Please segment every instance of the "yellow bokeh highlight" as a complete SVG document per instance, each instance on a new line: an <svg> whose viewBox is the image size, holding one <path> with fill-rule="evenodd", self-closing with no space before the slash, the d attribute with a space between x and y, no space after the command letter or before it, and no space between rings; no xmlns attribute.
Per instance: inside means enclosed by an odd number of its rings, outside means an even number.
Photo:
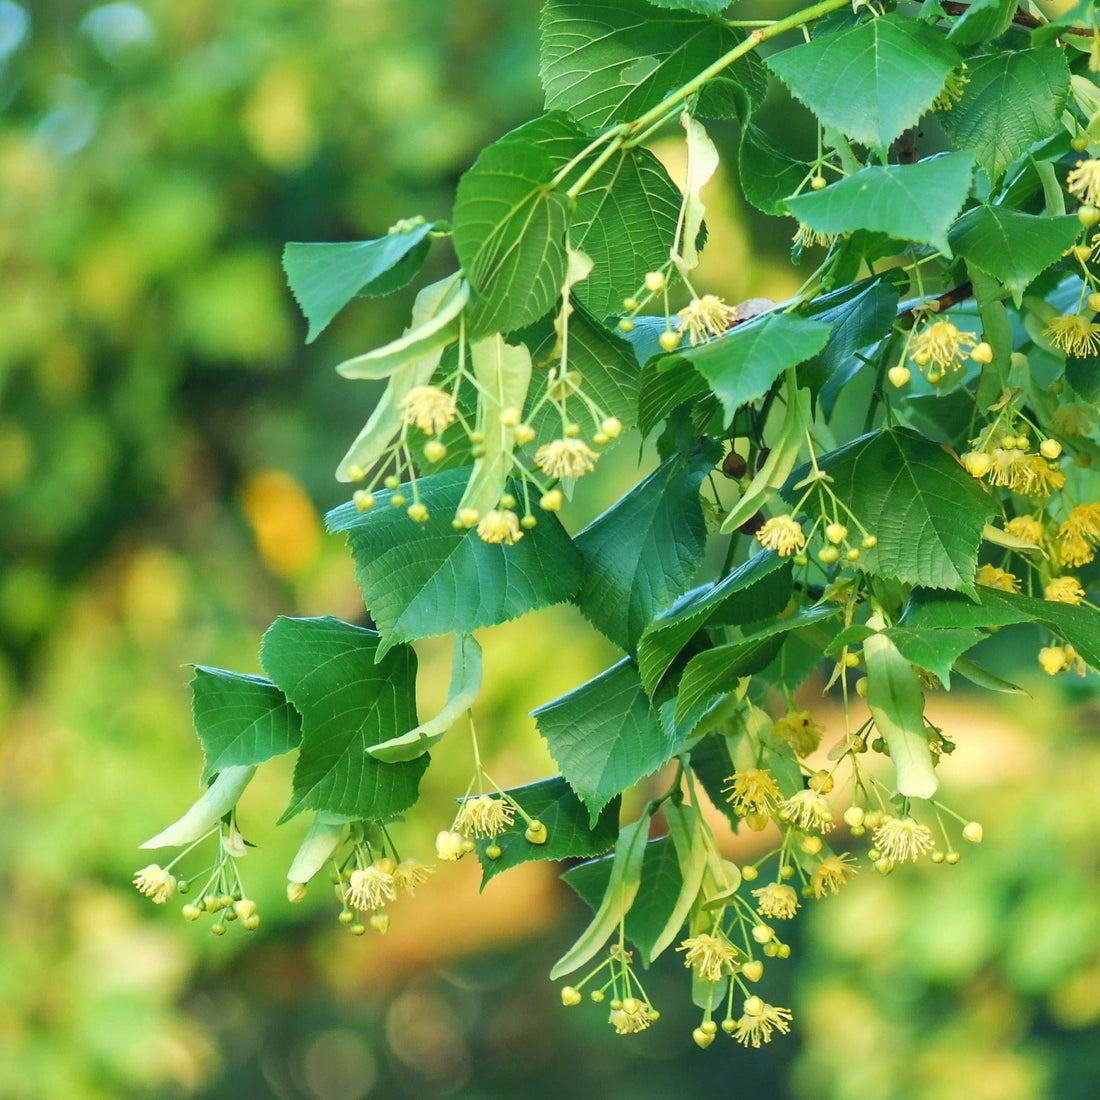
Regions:
<svg viewBox="0 0 1100 1100"><path fill-rule="evenodd" d="M243 112L242 125L251 149L268 165L280 171L293 171L307 164L316 151L319 141L310 106L310 91L304 74L294 65L284 60L270 66L261 76Z"/></svg>
<svg viewBox="0 0 1100 1100"><path fill-rule="evenodd" d="M321 543L321 528L318 516L308 496L296 480L284 471L269 469L256 472L247 479L241 494L241 506L252 529L259 554L267 567L278 576L292 579L310 569L317 560Z"/></svg>

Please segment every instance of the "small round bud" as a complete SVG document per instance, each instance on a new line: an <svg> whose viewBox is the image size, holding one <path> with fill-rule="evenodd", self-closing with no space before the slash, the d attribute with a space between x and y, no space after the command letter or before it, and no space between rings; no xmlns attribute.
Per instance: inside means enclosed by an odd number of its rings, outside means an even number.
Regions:
<svg viewBox="0 0 1100 1100"><path fill-rule="evenodd" d="M555 488L550 490L540 498L540 506L543 510L551 512L559 512L563 504L564 498L560 489Z"/></svg>
<svg viewBox="0 0 1100 1100"><path fill-rule="evenodd" d="M945 853L941 850L936 849L930 855L931 862L938 865L943 863L945 859Z"/></svg>
<svg viewBox="0 0 1100 1100"><path fill-rule="evenodd" d="M863 808L857 805L851 805L845 811L843 815L843 819L848 826L855 827L863 825L865 818L865 812Z"/></svg>
<svg viewBox="0 0 1100 1100"><path fill-rule="evenodd" d="M747 980L755 982L762 978L764 971L764 965L762 961L758 960L752 960L742 965L741 973Z"/></svg>
<svg viewBox="0 0 1100 1100"><path fill-rule="evenodd" d="M737 1029L737 1021L731 1018L726 1018L721 1023L721 1028L724 1033L731 1034Z"/></svg>
<svg viewBox="0 0 1100 1100"><path fill-rule="evenodd" d="M548 836L547 829L544 823L537 819L533 819L528 825L525 831L525 837L529 843L536 845L542 845L546 843Z"/></svg>
<svg viewBox="0 0 1100 1100"><path fill-rule="evenodd" d="M790 957L791 953L791 947L788 943L776 944L776 956L782 959L786 959Z"/></svg>
<svg viewBox="0 0 1100 1100"><path fill-rule="evenodd" d="M942 370L938 368L934 368L926 372L925 377L929 383L934 385L942 381L944 374Z"/></svg>
<svg viewBox="0 0 1100 1100"><path fill-rule="evenodd" d="M835 522L827 525L825 529L825 537L830 543L837 544L844 542L848 535L848 528L842 523Z"/></svg>
<svg viewBox="0 0 1100 1100"><path fill-rule="evenodd" d="M535 429L529 424L521 424L516 427L514 434L517 445L524 446L535 439L536 435Z"/></svg>
<svg viewBox="0 0 1100 1100"><path fill-rule="evenodd" d="M882 810L873 810L867 812L865 816L864 823L867 827L873 829L878 827L883 823L884 816Z"/></svg>
<svg viewBox="0 0 1100 1100"><path fill-rule="evenodd" d="M845 667L852 668L858 667L860 660L859 654L851 651L846 651L842 659L842 663Z"/></svg>
<svg viewBox="0 0 1100 1100"><path fill-rule="evenodd" d="M477 509L469 508L464 508L459 511L456 518L461 525L466 528L472 528L476 526L480 518L480 514Z"/></svg>
<svg viewBox="0 0 1100 1100"><path fill-rule="evenodd" d="M369 924L370 928L381 935L385 935L388 931L390 922L390 918L388 914L381 912L376 912L369 918Z"/></svg>
<svg viewBox="0 0 1100 1100"><path fill-rule="evenodd" d="M417 502L409 506L406 511L409 518L418 523L424 523L428 521L429 517L428 507L421 502Z"/></svg>
<svg viewBox="0 0 1100 1100"><path fill-rule="evenodd" d="M866 829L864 825L851 826L850 832L853 837L861 837L866 834Z"/></svg>
<svg viewBox="0 0 1100 1100"><path fill-rule="evenodd" d="M188 904L183 906L181 911L184 918L188 921L195 921L201 918L203 914L203 909L199 905L193 904Z"/></svg>
<svg viewBox="0 0 1100 1100"><path fill-rule="evenodd" d="M983 341L974 346L969 357L975 362L984 365L991 363L993 359L993 350L991 346L988 342Z"/></svg>
<svg viewBox="0 0 1100 1100"><path fill-rule="evenodd" d="M676 350L681 342L682 338L681 332L669 329L661 333L658 339L658 343L663 350L670 353Z"/></svg>
<svg viewBox="0 0 1100 1100"><path fill-rule="evenodd" d="M1086 244L1080 244L1073 247L1072 251L1075 257L1083 264L1087 262L1091 255L1091 247Z"/></svg>
<svg viewBox="0 0 1100 1100"><path fill-rule="evenodd" d="M707 1048L713 1043L715 1036L714 1032L709 1032L700 1027L692 1030L692 1037L697 1046L703 1049Z"/></svg>
<svg viewBox="0 0 1100 1100"><path fill-rule="evenodd" d="M602 447L607 445L610 441L610 437L601 431L594 434L592 441L595 446Z"/></svg>
<svg viewBox="0 0 1100 1100"><path fill-rule="evenodd" d="M805 837L802 841L800 846L802 851L808 855L816 855L820 853L823 847L823 842L820 836L812 835Z"/></svg>
<svg viewBox="0 0 1100 1100"><path fill-rule="evenodd" d="M395 475L388 475L384 480L383 484L387 489L392 490L398 489L401 483L400 478Z"/></svg>
<svg viewBox="0 0 1100 1100"><path fill-rule="evenodd" d="M752 831L759 832L763 831L770 822L770 818L767 814L761 813L749 813L744 818L745 822Z"/></svg>
<svg viewBox="0 0 1100 1100"><path fill-rule="evenodd" d="M516 428L522 421L522 416L521 411L513 407L509 407L502 410L500 414L500 423L507 428Z"/></svg>
<svg viewBox="0 0 1100 1100"><path fill-rule="evenodd" d="M602 1003L605 998L604 990L596 989L590 992L589 996L591 1001L595 1003Z"/></svg>
<svg viewBox="0 0 1100 1100"><path fill-rule="evenodd" d="M945 862L949 865L957 865L961 858L960 852L953 850L946 853Z"/></svg>
<svg viewBox="0 0 1100 1100"><path fill-rule="evenodd" d="M801 568L807 565L809 560L808 556L802 552L793 556L792 560L794 565Z"/></svg>
<svg viewBox="0 0 1100 1100"><path fill-rule="evenodd" d="M499 845L494 843L488 845L485 850L485 856L490 860L494 861L500 858L502 854L502 850Z"/></svg>
<svg viewBox="0 0 1100 1100"><path fill-rule="evenodd" d="M353 495L352 499L354 504L358 511L363 512L370 510L375 505L375 498L374 494L365 490L357 490Z"/></svg>
<svg viewBox="0 0 1100 1100"><path fill-rule="evenodd" d="M717 1024L713 1019L703 1021L700 1025L700 1030L701 1030L711 1035L715 1035L717 1031Z"/></svg>
<svg viewBox="0 0 1100 1100"><path fill-rule="evenodd" d="M426 443L423 449L423 453L426 459L432 463L437 463L447 456L447 446L439 440L434 439Z"/></svg>
<svg viewBox="0 0 1100 1100"><path fill-rule="evenodd" d="M604 419L601 423L601 429L609 438L614 439L618 438L621 434L623 429L621 421L616 417L612 416Z"/></svg>
<svg viewBox="0 0 1100 1100"><path fill-rule="evenodd" d="M871 549L877 546L877 536L868 533L861 541L862 548L867 549Z"/></svg>
<svg viewBox="0 0 1100 1100"><path fill-rule="evenodd" d="M756 943L763 945L770 942L774 939L775 933L774 928L763 923L753 926L752 931L752 936Z"/></svg>
<svg viewBox="0 0 1100 1100"><path fill-rule="evenodd" d="M261 917L257 912L248 917L241 920L242 926L249 932L255 931L261 925Z"/></svg>
<svg viewBox="0 0 1100 1100"><path fill-rule="evenodd" d="M766 958L773 958L777 956L778 952L778 945L774 941L763 946L762 951Z"/></svg>
<svg viewBox="0 0 1100 1100"><path fill-rule="evenodd" d="M1040 444L1039 449L1041 455L1049 460L1055 460L1062 454L1062 445L1057 439L1047 438Z"/></svg>
<svg viewBox="0 0 1100 1100"><path fill-rule="evenodd" d="M630 333L635 327L634 322L628 318L622 318L618 323L618 329L624 333Z"/></svg>
<svg viewBox="0 0 1100 1100"><path fill-rule="evenodd" d="M222 907L221 900L219 895L210 894L205 896L201 904L205 911L211 913L217 913Z"/></svg>
<svg viewBox="0 0 1100 1100"><path fill-rule="evenodd" d="M250 917L255 914L257 906L254 900L243 898L235 902L233 908L237 916L246 921Z"/></svg>
<svg viewBox="0 0 1100 1100"><path fill-rule="evenodd" d="M868 689L867 678L863 677L856 682L855 689L857 694L862 698L866 698Z"/></svg>
<svg viewBox="0 0 1100 1100"><path fill-rule="evenodd" d="M484 444L477 444L471 447L471 456L475 459L479 459L484 458L487 453L487 449Z"/></svg>
<svg viewBox="0 0 1100 1100"><path fill-rule="evenodd" d="M901 388L908 384L911 378L911 372L909 368L903 365L896 365L887 371L887 376L891 384L896 388Z"/></svg>
<svg viewBox="0 0 1100 1100"><path fill-rule="evenodd" d="M574 1006L580 1003L582 999L582 994L574 987L570 986L566 986L561 989L560 994L562 1005L568 1007Z"/></svg>
<svg viewBox="0 0 1100 1100"><path fill-rule="evenodd" d="M786 864L779 869L778 878L782 881L787 881L793 877L795 873L794 867L790 864Z"/></svg>
<svg viewBox="0 0 1100 1100"><path fill-rule="evenodd" d="M473 840L467 837L462 840L461 845L462 851L468 855L476 850L476 846Z"/></svg>
<svg viewBox="0 0 1100 1100"><path fill-rule="evenodd" d="M962 831L962 835L965 840L974 844L981 844L984 833L982 825L976 821L970 821L964 827Z"/></svg>
<svg viewBox="0 0 1100 1100"><path fill-rule="evenodd" d="M851 547L845 552L845 559L849 562L856 562L861 556L861 552L859 548Z"/></svg>
<svg viewBox="0 0 1100 1100"><path fill-rule="evenodd" d="M1089 142L1087 135L1083 134L1077 134L1071 141L1071 147L1074 151L1081 152L1085 151L1087 149Z"/></svg>
<svg viewBox="0 0 1100 1100"><path fill-rule="evenodd" d="M652 293L658 292L664 289L667 285L667 281L665 273L661 271L650 271L645 275L644 282L646 289Z"/></svg>
<svg viewBox="0 0 1100 1100"><path fill-rule="evenodd" d="M210 931L217 936L224 936L227 931L227 927L225 923L219 922L212 925Z"/></svg>
<svg viewBox="0 0 1100 1100"><path fill-rule="evenodd" d="M815 175L810 181L810 185L813 190L818 191L822 190L827 186L827 182L823 176L819 175Z"/></svg>
<svg viewBox="0 0 1100 1100"><path fill-rule="evenodd" d="M178 879L176 885L176 892L182 895L186 895L190 890L190 883L184 879Z"/></svg>
<svg viewBox="0 0 1100 1100"><path fill-rule="evenodd" d="M830 565L835 563L839 558L839 551L834 545L826 545L818 551L818 558L823 564Z"/></svg>
<svg viewBox="0 0 1100 1100"><path fill-rule="evenodd" d="M353 923L349 928L349 932L353 935L359 937L365 935L367 928L362 922Z"/></svg>
<svg viewBox="0 0 1100 1100"><path fill-rule="evenodd" d="M486 438L484 431L476 429L468 433L468 439L472 445L485 444Z"/></svg>
<svg viewBox="0 0 1100 1100"><path fill-rule="evenodd" d="M340 923L345 925L349 925L355 922L356 918L353 911L346 909L340 912L337 918Z"/></svg>
<svg viewBox="0 0 1100 1100"><path fill-rule="evenodd" d="M890 874L895 869L895 864L893 860L888 858L879 858L874 863L875 869L881 874L885 876Z"/></svg>
<svg viewBox="0 0 1100 1100"><path fill-rule="evenodd" d="M623 1001L617 998L613 998L609 1003L609 1008L614 1011L622 1010L623 1006Z"/></svg>
<svg viewBox="0 0 1100 1100"><path fill-rule="evenodd" d="M537 526L538 520L533 514L527 514L520 519L520 526L528 530Z"/></svg>
<svg viewBox="0 0 1100 1100"><path fill-rule="evenodd" d="M868 859L874 862L882 858L882 852L876 847L869 848L867 853Z"/></svg>
<svg viewBox="0 0 1100 1100"><path fill-rule="evenodd" d="M400 508L405 506L407 502L406 498L402 493L394 492L390 499L391 506L395 508Z"/></svg>
<svg viewBox="0 0 1100 1100"><path fill-rule="evenodd" d="M566 424L563 428L563 435L568 438L576 438L581 435L582 429L580 425L574 422Z"/></svg>
<svg viewBox="0 0 1100 1100"><path fill-rule="evenodd" d="M1087 307L1091 311L1096 312L1100 311L1100 292L1094 292L1089 294L1086 300Z"/></svg>
<svg viewBox="0 0 1100 1100"><path fill-rule="evenodd" d="M912 357L913 362L920 368L926 368L931 361L930 355L925 351L917 351Z"/></svg>
<svg viewBox="0 0 1100 1100"><path fill-rule="evenodd" d="M1078 208L1077 213L1077 217L1081 225L1090 228L1096 225L1100 220L1100 209L1090 204L1085 204Z"/></svg>
<svg viewBox="0 0 1100 1100"><path fill-rule="evenodd" d="M758 878L759 874L758 868L751 864L743 867L742 870L742 877L744 881L749 882L755 881Z"/></svg>
<svg viewBox="0 0 1100 1100"><path fill-rule="evenodd" d="M637 310L640 306L638 300L632 297L625 297L622 302L623 308L628 311L632 311Z"/></svg>
<svg viewBox="0 0 1100 1100"><path fill-rule="evenodd" d="M348 472L350 479L356 482L364 480L367 474L367 470L361 465L356 464L349 467Z"/></svg>

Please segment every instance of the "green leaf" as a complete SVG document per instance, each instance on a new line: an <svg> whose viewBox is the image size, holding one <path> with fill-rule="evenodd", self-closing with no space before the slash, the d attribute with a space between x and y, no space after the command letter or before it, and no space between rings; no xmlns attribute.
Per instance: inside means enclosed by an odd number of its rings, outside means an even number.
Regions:
<svg viewBox="0 0 1100 1100"><path fill-rule="evenodd" d="M964 657L960 657L955 662L954 671L977 686L1001 693L1028 696L1028 692L1016 685L995 675L976 663Z"/></svg>
<svg viewBox="0 0 1100 1100"><path fill-rule="evenodd" d="M383 346L342 362L336 369L343 377L354 380L379 380L391 376L400 368L429 358L433 353L441 350L456 339L459 331L459 317L469 301L469 284L456 274L421 289L414 304L411 323L402 336Z"/></svg>
<svg viewBox="0 0 1100 1100"><path fill-rule="evenodd" d="M699 253L696 243L702 233L705 206L701 198L702 189L712 177L720 162L719 154L706 130L698 120L685 113L680 118L686 134L686 176L683 200L683 223L678 254L674 253L673 258L681 275L693 269L699 264Z"/></svg>
<svg viewBox="0 0 1100 1100"><path fill-rule="evenodd" d="M877 150L884 150L904 131L913 126L941 92L948 76L963 60L943 36L925 24L890 13L837 33L817 36L810 42L778 52L767 59L766 64L787 86L793 95L807 106L827 128L835 128L852 139Z"/></svg>
<svg viewBox="0 0 1100 1100"><path fill-rule="evenodd" d="M671 758L674 743L667 734L638 677L637 667L631 658L627 658L572 691L532 711L550 753L571 787L588 808L592 823L616 794L658 769Z"/></svg>
<svg viewBox="0 0 1100 1100"><path fill-rule="evenodd" d="M374 295L383 284L382 294L398 289L414 278L427 255L429 242L425 239L435 224L421 219L418 223L404 222L384 237L374 240L346 243L287 243L283 255L283 265L290 288L309 324L306 343L312 342L344 306L358 295ZM385 280L386 273L393 273L399 264L404 281Z"/></svg>
<svg viewBox="0 0 1100 1100"><path fill-rule="evenodd" d="M679 455L670 458L576 536L574 544L584 560L583 581L576 601L586 619L624 650L632 652L643 629L688 587L702 557L707 536L698 493L703 478L715 465L715 455L710 448L701 448L688 460Z"/></svg>
<svg viewBox="0 0 1100 1100"><path fill-rule="evenodd" d="M510 788L507 792L529 816L546 825L547 839L544 845L531 844L525 837L526 822L519 817L514 826L492 840L502 851L498 859L490 860L484 855L490 840L477 841L477 848L483 871L482 888L499 873L522 863L535 860L557 860L592 857L607 852L617 839L620 802L618 797L612 799L593 823L589 824L589 814L562 777L558 776L520 787Z"/></svg>
<svg viewBox="0 0 1100 1100"><path fill-rule="evenodd" d="M766 667L776 655L788 632L805 627L839 614L839 606L823 604L807 608L759 628L746 631L741 639L703 651L688 661L680 681L676 705L676 718L684 716L702 700L733 689L740 677L752 675Z"/></svg>
<svg viewBox="0 0 1100 1100"><path fill-rule="evenodd" d="M574 298L598 319L620 310L623 297L636 293L646 273L665 264L674 241L682 194L659 160L645 148L618 149L586 183L576 197L569 229L571 247L587 252L596 265L587 279L573 287ZM592 138L563 112L553 111L512 131L504 140L521 139L534 144L548 155L555 175L587 148ZM578 164L562 181L561 188L565 191L591 166L592 156Z"/></svg>
<svg viewBox="0 0 1100 1100"><path fill-rule="evenodd" d="M474 703L480 691L482 679L482 648L470 634L455 633L451 682L446 702L438 714L409 731L367 748L368 755L387 764L414 759L430 750Z"/></svg>
<svg viewBox="0 0 1100 1100"><path fill-rule="evenodd" d="M407 809L417 800L419 781L429 762L427 757L391 765L371 759L366 750L416 726L415 682L417 657L410 647L400 646L379 658L380 636L375 632L331 618L278 618L264 635L260 654L264 669L301 715L302 738L294 774L292 798L279 823L308 808L358 819L386 819Z"/></svg>
<svg viewBox="0 0 1100 1100"><path fill-rule="evenodd" d="M205 764L201 778L203 784L209 783L217 773L229 766L260 764L273 757L289 752L300 740L301 728L297 713L271 681L263 677L197 665L191 684L193 722L205 755Z"/></svg>
<svg viewBox="0 0 1100 1100"><path fill-rule="evenodd" d="M767 132L750 123L743 128L738 155L738 175L744 198L759 210L774 216L785 214L787 209L783 200L794 194L809 174L809 164L774 143Z"/></svg>
<svg viewBox="0 0 1100 1100"><path fill-rule="evenodd" d="M950 689L950 675L960 655L984 639L987 635L973 628L962 629L942 628L931 630L919 630L902 627L892 627L881 631L907 661L934 674ZM853 626L843 631L832 640L825 653L837 656L845 646L857 646L874 632L863 626Z"/></svg>
<svg viewBox="0 0 1100 1100"><path fill-rule="evenodd" d="M207 835L237 803L246 786L251 780L257 769L255 765L232 765L223 769L214 781L182 817L139 846L143 849L153 849L163 847L181 847L192 843Z"/></svg>
<svg viewBox="0 0 1100 1100"><path fill-rule="evenodd" d="M709 856L708 832L697 807L668 801L664 805L664 811L674 849L680 881L680 888L673 905L654 937L646 937L648 944L647 958L651 963L674 941L698 898ZM659 922L662 915L649 895L647 882L647 905L643 908L656 917L655 924ZM645 867L643 863L643 881L645 881Z"/></svg>
<svg viewBox="0 0 1100 1100"><path fill-rule="evenodd" d="M476 318L471 318L472 336L508 331L533 323L550 310L558 298L568 265L564 239L569 220L568 201L563 191L548 187L554 173L549 156L537 145L507 137L483 149L474 165L459 179L453 216L453 242L458 258L478 297Z"/></svg>
<svg viewBox="0 0 1100 1100"><path fill-rule="evenodd" d="M1058 127L1070 86L1070 75L1063 50L1055 45L1046 48L1008 51L968 59L967 80L961 100L951 110L939 112L938 118L956 148L971 152L993 182L997 181L1009 165L1036 142L1048 136Z"/></svg>
<svg viewBox="0 0 1100 1100"><path fill-rule="evenodd" d="M497 333L470 346L470 358L479 393L479 414L476 421L484 435L484 454L475 461L467 486L459 503L458 510L472 509L482 515L498 506L512 468L515 443L515 428L501 423L501 414L505 409L524 410L532 373L531 357L525 345L514 346L505 343L502 335Z"/></svg>
<svg viewBox="0 0 1100 1100"><path fill-rule="evenodd" d="M1091 404L1100 405L1100 356L1090 356L1082 357L1067 355L1065 361L1065 378L1076 394Z"/></svg>
<svg viewBox="0 0 1100 1100"><path fill-rule="evenodd" d="M933 796L938 786L923 718L924 698L916 671L881 630L885 622L877 612L867 623L874 631L864 642L863 654L867 670L867 703L879 733L886 741L895 770L897 792L906 797L927 799Z"/></svg>
<svg viewBox="0 0 1100 1100"><path fill-rule="evenodd" d="M963 47L980 44L999 37L1008 29L1017 10L1017 0L973 0L954 22L948 34L948 41L955 45Z"/></svg>
<svg viewBox="0 0 1100 1100"><path fill-rule="evenodd" d="M638 892L650 820L649 815L644 816L620 830L606 890L592 922L573 946L551 969L550 978L554 980L576 970L592 959L616 930L631 907Z"/></svg>
<svg viewBox="0 0 1100 1100"><path fill-rule="evenodd" d="M708 393L709 387L689 361L682 359L661 368L658 361L645 367L640 376L640 389L638 399L638 425L644 438L648 437L654 427L674 410L687 401L691 401ZM664 357L664 352L658 348L660 354Z"/></svg>
<svg viewBox="0 0 1100 1100"><path fill-rule="evenodd" d="M899 428L868 434L823 457L818 463L833 479L832 490L878 541L876 547L861 551L860 568L871 574L925 587L960 590L973 595L978 550L984 526L997 510L996 501L942 447L907 429ZM783 490L788 501L798 499L802 492L789 486ZM792 478L797 480L804 471L796 471Z"/></svg>
<svg viewBox="0 0 1100 1100"><path fill-rule="evenodd" d="M1001 282L1011 290L1015 303L1019 308L1025 290L1035 277L1062 258L1063 252L1075 243L1081 227L1076 216L1052 217L1032 215L1005 207L982 205L965 212L949 230L949 242L954 253Z"/></svg>
<svg viewBox="0 0 1100 1100"><path fill-rule="evenodd" d="M647 691L652 693L676 656L699 630L709 622L730 625L757 622L777 613L787 604L791 586L790 562L767 550L755 555L719 582L699 587L678 600L669 611L645 629L638 646L639 673Z"/></svg>
<svg viewBox="0 0 1100 1100"><path fill-rule="evenodd" d="M537 525L512 546L485 543L472 531L453 529L451 520L470 473L464 468L418 479L419 495L430 511L426 523L412 523L402 510L389 505L390 491L379 491L374 509L361 514L350 502L327 514L326 523L330 532L347 532L349 547L356 564L356 580L383 639L378 656L399 642L450 632L469 633L478 628L504 622L536 609L571 600L581 584L581 559L555 515L541 514ZM399 491L411 497L408 485Z"/></svg>
<svg viewBox="0 0 1100 1100"><path fill-rule="evenodd" d="M830 416L840 390L865 364L855 354L880 339L889 332L896 318L899 295L898 288L885 277L878 277L858 282L814 300L806 316L832 325L829 337L823 350L798 368L799 382L818 395L825 413Z"/></svg>
<svg viewBox="0 0 1100 1100"><path fill-rule="evenodd" d="M731 419L742 406L763 396L782 373L821 351L829 336L830 324L786 313L770 312L743 324L736 325L724 336L682 351L657 362L658 370L681 360L688 361L707 381L711 389L721 400L726 417Z"/></svg>
<svg viewBox="0 0 1100 1100"><path fill-rule="evenodd" d="M730 4L730 0L648 0L654 7L695 12L701 14L714 16L722 14Z"/></svg>
<svg viewBox="0 0 1100 1100"><path fill-rule="evenodd" d="M744 40L741 32L705 17L687 12L660 13L643 0L591 0L579 3L568 0L550 0L542 7L540 72L547 109L563 108L585 127L602 128L612 123L637 119ZM741 59L723 73L723 81L743 86L750 101L759 103L767 89L758 59L750 56Z"/></svg>
<svg viewBox="0 0 1100 1100"><path fill-rule="evenodd" d="M326 864L343 839L347 823L343 816L319 812L314 815L314 819L287 872L287 882L304 884L309 882Z"/></svg>
<svg viewBox="0 0 1100 1100"><path fill-rule="evenodd" d="M871 165L818 192L810 192L788 200L786 205L792 215L812 228L825 233L841 233L862 229L888 233L892 238L930 245L945 255L951 256L947 231L969 195L973 172L973 157L968 151L928 159L913 165Z"/></svg>

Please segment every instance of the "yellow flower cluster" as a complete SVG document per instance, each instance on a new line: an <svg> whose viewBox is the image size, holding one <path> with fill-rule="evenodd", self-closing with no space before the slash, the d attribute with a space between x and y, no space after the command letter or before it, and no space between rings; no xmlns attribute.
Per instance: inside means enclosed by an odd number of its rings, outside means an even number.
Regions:
<svg viewBox="0 0 1100 1100"><path fill-rule="evenodd" d="M1100 503L1090 503L1073 507L1066 520L1059 526L1057 538L1059 551L1059 560L1064 567L1076 568L1088 564L1095 558L1097 545L1100 544Z"/></svg>
<svg viewBox="0 0 1100 1100"><path fill-rule="evenodd" d="M947 370L956 371L962 369L962 359L979 344L977 333L960 331L950 320L941 319L927 324L912 338L909 346L910 356L915 364L925 372L930 382L936 382Z"/></svg>
<svg viewBox="0 0 1100 1100"><path fill-rule="evenodd" d="M728 305L720 298L710 293L698 298L693 298L689 304L678 312L680 323L680 331L687 334L692 347L711 338L723 335L738 318L737 309Z"/></svg>

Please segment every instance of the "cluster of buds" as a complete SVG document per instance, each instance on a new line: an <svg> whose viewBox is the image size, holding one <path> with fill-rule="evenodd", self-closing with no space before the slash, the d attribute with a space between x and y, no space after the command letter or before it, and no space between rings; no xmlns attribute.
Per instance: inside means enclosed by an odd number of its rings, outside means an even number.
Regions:
<svg viewBox="0 0 1100 1100"><path fill-rule="evenodd" d="M397 899L399 892L414 897L416 887L426 881L435 869L413 858L398 862L386 855L370 860L371 853L365 845L356 845L349 859L352 865L345 861L344 866L335 868L331 876L341 908L338 919L353 935L360 936L365 934L367 926L382 935L388 931L390 921L389 914L383 911L386 906Z"/></svg>
<svg viewBox="0 0 1100 1100"><path fill-rule="evenodd" d="M919 370L930 384L936 385L949 374L955 374L962 370L966 357L983 366L993 361L993 350L987 342L981 341L975 333L962 331L952 322L946 318L933 321L925 317L922 322L911 330L900 361L886 373L893 387L903 388L913 377L907 359Z"/></svg>
<svg viewBox="0 0 1100 1100"><path fill-rule="evenodd" d="M623 333L634 331L636 317L660 294L662 299L665 327L657 339L660 346L667 354L676 351L686 336L691 348L725 334L739 318L737 309L713 294L698 295L692 289L692 297L688 304L674 314L670 309L668 292L669 286L667 273L663 270L647 272L642 285L635 294L622 299L625 316L620 319L618 326Z"/></svg>
<svg viewBox="0 0 1100 1100"><path fill-rule="evenodd" d="M654 1007L633 967L633 954L620 943L612 946L607 957L575 985L563 986L560 992L562 1004L568 1008L580 1004L584 996L582 990L598 978L604 979L589 991L588 995L592 1002L599 1004L608 1003L609 1013L608 1021L618 1035L632 1034L646 1030L661 1017Z"/></svg>
<svg viewBox="0 0 1100 1100"><path fill-rule="evenodd" d="M485 793L469 795L462 799L451 828L439 832L436 839L437 856L443 861L455 861L476 850L476 840L489 840L484 850L485 857L491 860L499 859L503 852L495 839L513 827L517 813L525 826L524 837L529 844L541 846L548 841L548 832L545 823L529 815L518 802L505 792L497 788L496 795Z"/></svg>
<svg viewBox="0 0 1100 1100"><path fill-rule="evenodd" d="M995 420L970 441L970 449L959 458L963 467L972 477L1022 495L1044 499L1065 486L1065 475L1058 462L1064 448L1058 440L1045 436L1031 425L1019 419L1017 414L1011 414L1006 407ZM1034 431L1040 441L1033 452L1030 431Z"/></svg>

